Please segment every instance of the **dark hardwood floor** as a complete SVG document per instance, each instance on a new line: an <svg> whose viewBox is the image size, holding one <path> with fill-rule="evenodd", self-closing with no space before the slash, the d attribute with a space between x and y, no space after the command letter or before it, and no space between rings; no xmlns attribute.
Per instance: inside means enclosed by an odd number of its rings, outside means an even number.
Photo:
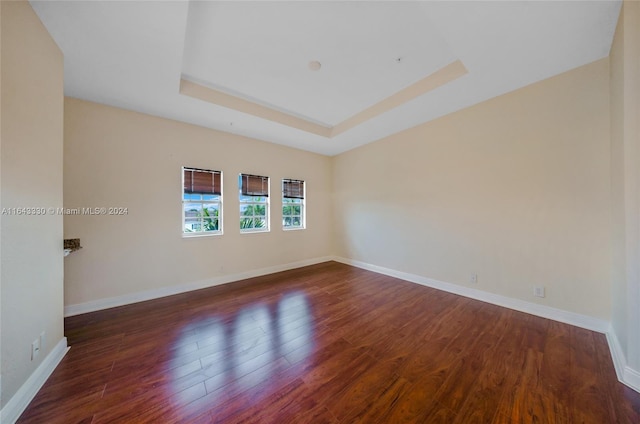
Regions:
<svg viewBox="0 0 640 424"><path fill-rule="evenodd" d="M65 328L71 349L20 419L20 423L527 423L640 423L640 395L617 382L604 335L421 286L333 262L321 264L208 289L65 319Z"/></svg>

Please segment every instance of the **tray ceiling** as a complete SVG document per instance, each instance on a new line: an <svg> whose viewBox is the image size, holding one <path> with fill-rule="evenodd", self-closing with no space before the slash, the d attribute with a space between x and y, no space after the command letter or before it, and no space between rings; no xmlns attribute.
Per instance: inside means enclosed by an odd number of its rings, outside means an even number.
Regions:
<svg viewBox="0 0 640 424"><path fill-rule="evenodd" d="M337 2L96 1L30 1L65 55L65 95L204 126L332 156L609 55L621 2L603 1ZM311 69L311 61L321 64L318 70Z"/></svg>

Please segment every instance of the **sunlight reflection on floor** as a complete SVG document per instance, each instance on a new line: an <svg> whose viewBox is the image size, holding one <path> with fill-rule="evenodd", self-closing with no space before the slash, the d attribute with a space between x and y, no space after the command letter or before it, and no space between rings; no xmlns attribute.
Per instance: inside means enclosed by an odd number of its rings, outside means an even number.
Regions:
<svg viewBox="0 0 640 424"><path fill-rule="evenodd" d="M168 386L176 403L185 407L196 397L187 390L205 391L211 402L222 396L233 396L253 390L249 395L256 399L271 393L269 381L296 378L288 371L291 363L299 363L308 357L313 350L315 326L306 294L300 290L282 295L279 299L269 302L255 302L241 308L233 316L212 314L210 310L205 310L201 319L191 319L175 342L176 347L174 361L178 358L183 361L186 354L199 361L200 370L186 376L179 372L172 374L173 381ZM184 391L186 377L191 382L202 382ZM178 364L171 364L178 370Z"/></svg>

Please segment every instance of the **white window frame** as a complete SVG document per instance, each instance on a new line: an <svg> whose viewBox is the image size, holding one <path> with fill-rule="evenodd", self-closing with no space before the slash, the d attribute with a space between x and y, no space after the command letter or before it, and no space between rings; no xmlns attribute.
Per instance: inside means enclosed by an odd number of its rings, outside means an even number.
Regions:
<svg viewBox="0 0 640 424"><path fill-rule="evenodd" d="M182 237L187 238L213 236L218 236L223 234L223 177L223 171L207 170L183 166L181 169L181 198L182 231ZM203 200L202 197L198 200L191 199L185 200L184 179L184 171L189 169L221 173L220 174L220 181L221 185L220 189L221 193L216 200ZM205 204L217 204L219 213L218 216L218 230L206 231L201 231L187 232L185 227L187 222L185 211L185 204L189 203L194 203L201 204L203 210ZM202 216L200 221L204 221L204 216Z"/></svg>
<svg viewBox="0 0 640 424"><path fill-rule="evenodd" d="M271 178L267 176L259 176L267 179L267 196L243 196L246 197L261 198L265 199L260 201L256 200L243 200L242 187L242 175L249 175L251 174L240 174L239 175L238 193L239 205L239 227L241 234L262 233L270 232L270 197L271 192L270 187ZM242 214L242 206L255 206L257 205L265 205L265 216L264 214L265 227L259 228L242 228L240 227L242 220L250 217ZM262 217L262 215L255 215L255 212L250 218Z"/></svg>
<svg viewBox="0 0 640 424"><path fill-rule="evenodd" d="M282 204L282 227L283 231L291 231L302 230L306 229L306 199L307 183L302 180L298 180L303 182L303 189L304 191L302 199L292 199L284 197L284 185L285 181L290 181L293 179L287 178L281 180ZM299 215L284 215L284 208L290 205L300 205L300 226L285 226L285 217L295 217ZM287 200L298 200L301 202L287 202Z"/></svg>

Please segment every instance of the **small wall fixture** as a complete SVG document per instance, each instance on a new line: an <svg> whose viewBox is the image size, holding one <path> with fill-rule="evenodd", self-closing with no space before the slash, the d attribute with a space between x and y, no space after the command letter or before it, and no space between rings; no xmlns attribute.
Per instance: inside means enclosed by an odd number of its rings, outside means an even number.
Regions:
<svg viewBox="0 0 640 424"><path fill-rule="evenodd" d="M320 62L318 61L310 61L308 65L309 69L313 71L317 71L320 70L321 66L322 66Z"/></svg>

